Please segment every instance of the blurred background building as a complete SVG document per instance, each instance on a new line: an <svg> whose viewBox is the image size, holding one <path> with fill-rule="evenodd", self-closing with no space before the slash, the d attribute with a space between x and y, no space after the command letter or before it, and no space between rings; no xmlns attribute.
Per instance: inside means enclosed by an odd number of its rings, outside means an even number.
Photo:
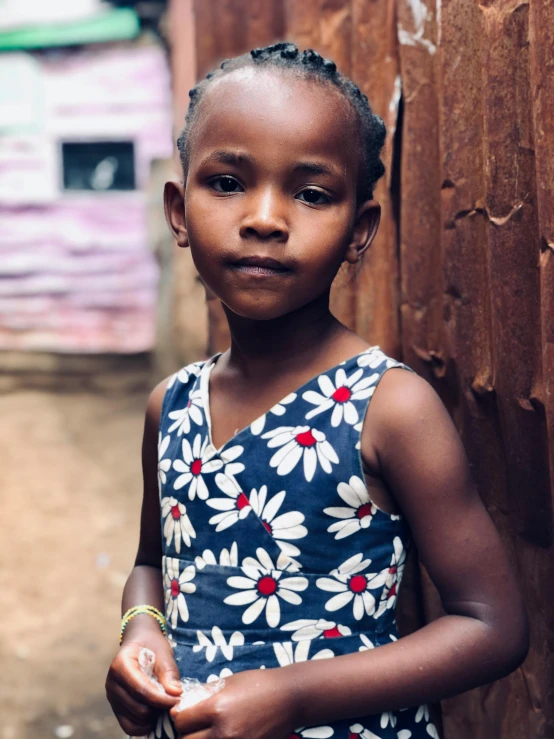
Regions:
<svg viewBox="0 0 554 739"><path fill-rule="evenodd" d="M9 0L0 5L0 217L0 350L88 353L112 352L133 353L150 351L154 348L158 270L148 233L147 193L152 160L172 158L172 115L169 66L165 50L157 38L140 35L140 18L132 8L111 8L98 0L38 3L27 0Z"/></svg>
<svg viewBox="0 0 554 739"><path fill-rule="evenodd" d="M337 316L371 342L405 361L436 388L460 431L481 494L503 538L517 572L531 618L532 646L527 662L507 679L442 703L444 739L551 739L554 735L553 491L554 447L554 4L545 0L163 0L0 0L0 393L1 504L0 577L2 688L0 692L0 739L63 737L122 739L103 696L103 676L117 645L119 595L134 558L140 502L140 439L147 388L181 364L226 347L229 339L221 307L200 285L188 252L175 250L162 217L161 196L164 181L179 174L172 143L185 115L190 86L223 59L285 37L330 57L358 83L388 127L384 155L387 172L375 191L384 211L379 234L360 268L342 268L333 287L332 305ZM441 614L440 603L425 573L413 559L401 597L404 628L411 629Z"/></svg>

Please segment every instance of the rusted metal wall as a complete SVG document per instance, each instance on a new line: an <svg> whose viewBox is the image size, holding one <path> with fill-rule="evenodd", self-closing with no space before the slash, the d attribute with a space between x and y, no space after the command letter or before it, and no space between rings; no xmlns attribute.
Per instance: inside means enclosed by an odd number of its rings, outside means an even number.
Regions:
<svg viewBox="0 0 554 739"><path fill-rule="evenodd" d="M554 738L554 609L550 593L554 582L552 492L554 457L554 7L552 0L272 0L194 0L198 70L201 76L219 60L284 37L331 57L358 83L387 124L388 136L384 154L387 173L375 192L383 207L383 223L373 247L361 267L340 272L331 297L337 315L373 343L402 358L434 385L446 404L464 440L479 489L501 533L519 575L532 626L532 648L526 663L511 677L443 703L444 736L448 739L541 739ZM414 575L426 618L440 614L438 600L424 573ZM212 350L223 347L228 339L218 301L210 300ZM413 622L417 597L408 608Z"/></svg>

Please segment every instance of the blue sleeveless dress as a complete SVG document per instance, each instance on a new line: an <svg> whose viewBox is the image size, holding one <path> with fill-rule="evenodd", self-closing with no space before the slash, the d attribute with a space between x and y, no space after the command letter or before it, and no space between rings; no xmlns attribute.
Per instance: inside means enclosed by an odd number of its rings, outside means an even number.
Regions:
<svg viewBox="0 0 554 739"><path fill-rule="evenodd" d="M208 681L244 670L272 668L306 660L324 660L345 654L373 649L397 639L395 605L410 536L404 518L381 511L369 498L362 469L360 435L366 411L379 380L390 367L405 367L373 347L305 383L217 450L212 444L209 405L209 376L219 356L184 368L169 381L162 409L159 440L159 483L163 541L163 578L169 638L182 676ZM292 737L350 739L426 739L439 736L424 706L298 729ZM174 739L176 733L167 714L161 717L151 739Z"/></svg>

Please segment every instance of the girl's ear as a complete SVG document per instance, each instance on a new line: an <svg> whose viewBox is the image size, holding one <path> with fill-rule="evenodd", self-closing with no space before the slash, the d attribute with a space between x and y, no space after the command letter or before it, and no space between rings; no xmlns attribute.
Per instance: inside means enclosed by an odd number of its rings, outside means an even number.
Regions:
<svg viewBox="0 0 554 739"><path fill-rule="evenodd" d="M364 201L358 208L354 224L351 240L347 248L345 255L345 261L353 264L358 262L362 256L372 243L378 228L380 222L381 208L380 204L374 200Z"/></svg>
<svg viewBox="0 0 554 739"><path fill-rule="evenodd" d="M186 227L185 211L184 188L182 184L170 181L165 184L164 193L164 210L167 223L176 240L179 247L184 248L189 246L188 235Z"/></svg>

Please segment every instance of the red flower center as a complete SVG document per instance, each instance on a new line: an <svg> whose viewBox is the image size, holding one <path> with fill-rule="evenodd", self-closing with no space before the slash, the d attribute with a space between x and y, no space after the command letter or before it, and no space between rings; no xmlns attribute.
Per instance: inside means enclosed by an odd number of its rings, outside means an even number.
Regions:
<svg viewBox="0 0 554 739"><path fill-rule="evenodd" d="M173 579L171 582L171 594L173 598L176 598L179 594L180 592L180 588L179 583L177 579Z"/></svg>
<svg viewBox="0 0 554 739"><path fill-rule="evenodd" d="M394 583L391 588L388 595L388 598L395 597L396 595L397 587L397 583Z"/></svg>
<svg viewBox="0 0 554 739"><path fill-rule="evenodd" d="M277 588L277 581L273 577L269 576L264 576L257 582L257 588L261 595L268 597L276 592Z"/></svg>
<svg viewBox="0 0 554 739"><path fill-rule="evenodd" d="M323 631L323 634L324 638L332 638L341 637L342 635L339 630L337 626L334 627Z"/></svg>
<svg viewBox="0 0 554 739"><path fill-rule="evenodd" d="M372 509L371 503L367 503L365 504L364 504L358 508L356 514L359 519L361 519L367 516L371 516L371 507Z"/></svg>
<svg viewBox="0 0 554 739"><path fill-rule="evenodd" d="M249 506L250 506L249 500L248 499L244 493L240 493L236 501L236 506L239 511Z"/></svg>
<svg viewBox="0 0 554 739"><path fill-rule="evenodd" d="M187 408L190 408L192 404L192 400L189 399L189 400L187 404Z"/></svg>
<svg viewBox="0 0 554 739"><path fill-rule="evenodd" d="M296 733L292 733L288 735L287 739L302 739L301 735Z"/></svg>
<svg viewBox="0 0 554 739"><path fill-rule="evenodd" d="M389 568L389 574L396 574L397 570L397 566L394 565Z"/></svg>
<svg viewBox="0 0 554 739"><path fill-rule="evenodd" d="M268 532L268 533L272 535L272 529L270 525L270 524L265 521L262 521L262 523L265 528Z"/></svg>
<svg viewBox="0 0 554 739"><path fill-rule="evenodd" d="M343 386L336 389L332 396L335 401L339 403L345 403L351 399L352 393L350 389L347 386Z"/></svg>
<svg viewBox="0 0 554 739"><path fill-rule="evenodd" d="M351 591L355 593L360 593L366 590L367 584L367 579L365 576L358 574L350 578L348 585Z"/></svg>
<svg viewBox="0 0 554 739"><path fill-rule="evenodd" d="M202 468L202 463L201 459L194 459L194 460L191 465L190 469L192 474L196 476L200 475Z"/></svg>
<svg viewBox="0 0 554 739"><path fill-rule="evenodd" d="M297 434L295 438L299 445L305 447L309 447L314 446L317 442L313 435L311 430L310 430Z"/></svg>
<svg viewBox="0 0 554 739"><path fill-rule="evenodd" d="M176 520L180 519L181 515L178 505L173 505L170 510L172 517Z"/></svg>
<svg viewBox="0 0 554 739"><path fill-rule="evenodd" d="M360 737L360 734L355 733L351 732L349 734L349 739L356 739Z"/></svg>

